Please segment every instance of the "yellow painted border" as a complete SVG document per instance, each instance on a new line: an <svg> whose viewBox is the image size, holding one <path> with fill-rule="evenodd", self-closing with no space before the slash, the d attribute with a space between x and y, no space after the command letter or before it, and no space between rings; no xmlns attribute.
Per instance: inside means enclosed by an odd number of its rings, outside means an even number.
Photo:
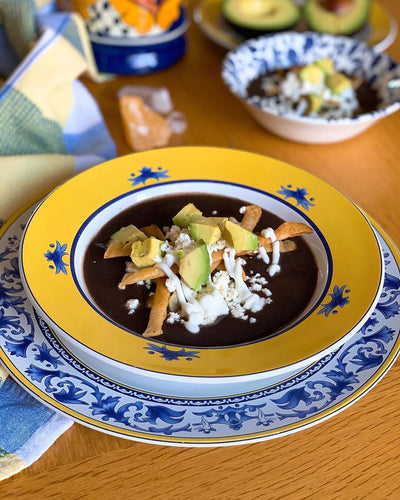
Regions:
<svg viewBox="0 0 400 500"><path fill-rule="evenodd" d="M234 436L215 438L206 437L194 438L185 438L170 436L157 436L117 427L104 422L98 421L80 414L56 401L37 388L21 373L14 366L4 352L0 349L0 358L9 371L19 383L23 386L35 397L48 406L69 416L78 422L101 431L122 437L158 444L165 444L182 446L189 445L212 446L222 444L230 444L259 441L276 437L297 431L315 424L330 417L343 410L364 395L385 375L396 359L400 351L400 334L390 354L385 361L367 382L356 391L340 402L316 415L278 429L265 430L260 432L238 436ZM376 222L372 220L373 224L383 237L390 248L399 267L400 265L400 255L398 250L390 239ZM29 203L4 224L0 230L0 238L6 230L30 205Z"/></svg>
<svg viewBox="0 0 400 500"><path fill-rule="evenodd" d="M367 314L379 292L382 280L382 258L379 244L365 216L350 200L324 181L300 169L264 156L232 149L197 147L183 147L151 151L125 156L94 167L71 179L54 191L39 207L29 223L22 244L23 271L31 293L44 314L72 338L96 353L137 368L173 375L207 377L251 375L281 368L319 355L327 349L341 342L345 333L350 332ZM194 171L198 180L216 180L244 185L275 194L283 186L306 188L315 201L310 210L302 209L304 215L310 218L327 240L333 259L332 286L347 286L351 294L351 305L344 306L337 314L323 315L316 310L303 321L289 330L266 340L246 345L224 348L186 348L198 352L198 357L182 358L173 362L158 355L149 355L149 341L138 335L132 335L102 317L90 306L79 292L70 272L65 275L51 271L44 255L50 244L58 241L70 248L78 231L85 220L110 200L132 190L128 180L132 173L138 173L144 166L168 171L169 178L154 184L183 180L193 180ZM150 343L162 349L166 344L153 339ZM167 346L170 351L180 351L182 346ZM347 221L344 226L337 221ZM327 294L325 302L330 300Z"/></svg>

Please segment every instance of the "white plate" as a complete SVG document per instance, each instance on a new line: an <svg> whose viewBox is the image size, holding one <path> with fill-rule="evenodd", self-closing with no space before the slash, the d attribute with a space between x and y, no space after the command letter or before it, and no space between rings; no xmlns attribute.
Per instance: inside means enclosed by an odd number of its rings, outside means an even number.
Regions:
<svg viewBox="0 0 400 500"><path fill-rule="evenodd" d="M19 242L24 226L32 212L32 208L20 214L3 229L0 241L0 358L17 381L43 403L81 423L97 430L121 437L159 444L189 446L212 446L245 443L273 438L300 430L334 415L359 399L380 380L394 362L400 350L400 257L398 251L381 229L377 229L385 260L385 283L379 302L371 316L357 333L338 350L295 377L271 384L265 381L265 388L255 388L228 396L192 397L170 397L121 386L90 371L61 347L44 321L36 316L24 292L18 270L18 256Z"/></svg>

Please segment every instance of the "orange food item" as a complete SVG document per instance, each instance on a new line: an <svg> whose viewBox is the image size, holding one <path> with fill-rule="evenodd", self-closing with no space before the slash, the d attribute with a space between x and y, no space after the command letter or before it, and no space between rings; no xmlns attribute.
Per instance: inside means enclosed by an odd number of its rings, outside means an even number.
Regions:
<svg viewBox="0 0 400 500"><path fill-rule="evenodd" d="M141 151L166 146L171 138L172 132L166 120L160 115L147 106L145 104L141 98L136 96L124 95L119 98L119 107L123 122L124 134L129 145L136 151Z"/></svg>
<svg viewBox="0 0 400 500"><path fill-rule="evenodd" d="M155 21L155 15L157 7L155 1L156 0L138 0L134 1L130 0L110 0L111 3L116 11L119 12L124 22L135 29L139 34L144 34L151 30Z"/></svg>
<svg viewBox="0 0 400 500"><path fill-rule="evenodd" d="M157 15L157 24L163 29L167 29L171 26L173 22L179 18L180 12L180 8L181 0L164 0L160 6Z"/></svg>

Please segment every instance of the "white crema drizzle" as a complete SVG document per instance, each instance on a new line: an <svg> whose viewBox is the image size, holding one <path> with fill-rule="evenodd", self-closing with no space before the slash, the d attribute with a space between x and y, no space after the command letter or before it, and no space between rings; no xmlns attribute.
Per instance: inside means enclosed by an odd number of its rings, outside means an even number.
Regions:
<svg viewBox="0 0 400 500"><path fill-rule="evenodd" d="M219 316L229 314L229 309L218 290L211 284L209 285L212 289L211 293L197 293L193 291L184 283L177 276L165 263L158 263L157 266L161 268L172 282L175 289L182 313L185 318L184 325L189 332L194 333L198 333L201 325L212 324Z"/></svg>
<svg viewBox="0 0 400 500"><path fill-rule="evenodd" d="M250 291L243 279L243 269L242 265L243 261L242 259L235 259L235 250L231 248L226 248L223 255L225 267L229 275L235 281L235 288L238 294L239 299L244 308L249 310L254 313L259 311L264 307L266 300L258 295Z"/></svg>
<svg viewBox="0 0 400 500"><path fill-rule="evenodd" d="M207 289L202 293L191 290L171 269L172 265L178 261L172 248L167 245L163 249L167 254L155 265L163 270L167 277L169 291L176 291L177 299L180 305L181 310L180 314L183 319L183 323L186 329L192 333L198 333L201 326L214 323L220 316L229 314L229 307L221 293L210 279L207 285ZM243 279L243 265L245 261L240 258L235 258L235 250L231 248L225 248L223 258L227 274L233 281L238 300L243 308L254 313L262 310L268 300L251 291ZM258 249L258 255L268 266L268 272L271 277L280 270L279 262L280 254L280 245L272 228L263 229L261 235L272 240L272 255L271 260L263 246ZM210 260L212 257L212 251L218 249L211 246L207 246Z"/></svg>
<svg viewBox="0 0 400 500"><path fill-rule="evenodd" d="M268 228L261 231L261 235L266 238L270 239L272 243L272 257L271 264L269 258L266 252L264 247L259 247L259 252L260 258L262 258L266 264L270 264L268 267L268 272L270 276L274 276L278 271L279 273L281 269L279 265L280 253L280 243L277 239L274 231L272 228Z"/></svg>

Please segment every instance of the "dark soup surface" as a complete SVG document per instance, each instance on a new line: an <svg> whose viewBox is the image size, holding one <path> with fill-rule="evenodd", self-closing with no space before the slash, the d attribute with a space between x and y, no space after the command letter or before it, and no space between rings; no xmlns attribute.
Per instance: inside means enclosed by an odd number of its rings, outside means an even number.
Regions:
<svg viewBox="0 0 400 500"><path fill-rule="evenodd" d="M143 334L148 323L150 311L148 299L150 294L155 291L155 283L133 284L119 290L118 285L126 271L126 267L129 257L103 258L104 252L111 235L121 228L132 224L139 228L156 223L160 228L171 227L173 218L187 203L193 203L205 216L234 217L240 222L242 216L239 209L248 204L241 200L213 194L181 194L153 199L136 204L113 218L103 227L88 246L84 259L84 277L88 291L99 309L113 321L136 334ZM270 294L268 302L261 311L248 314L246 319L234 317L230 314L221 316L213 324L200 327L199 333L192 333L180 322L164 321L162 335L155 337L155 340L183 346L211 347L236 345L266 338L282 329L300 315L309 303L315 289L317 280L317 267L311 251L302 237L294 237L297 249L280 254L280 271L270 277L268 270L268 265L255 254L245 257L246 263L244 269L248 279L260 275L265 281ZM263 211L261 218L254 230L255 234L268 227L276 229L283 221L273 214ZM132 299L138 299L139 303L136 309L129 315L126 303ZM264 293L255 287L255 293Z"/></svg>

